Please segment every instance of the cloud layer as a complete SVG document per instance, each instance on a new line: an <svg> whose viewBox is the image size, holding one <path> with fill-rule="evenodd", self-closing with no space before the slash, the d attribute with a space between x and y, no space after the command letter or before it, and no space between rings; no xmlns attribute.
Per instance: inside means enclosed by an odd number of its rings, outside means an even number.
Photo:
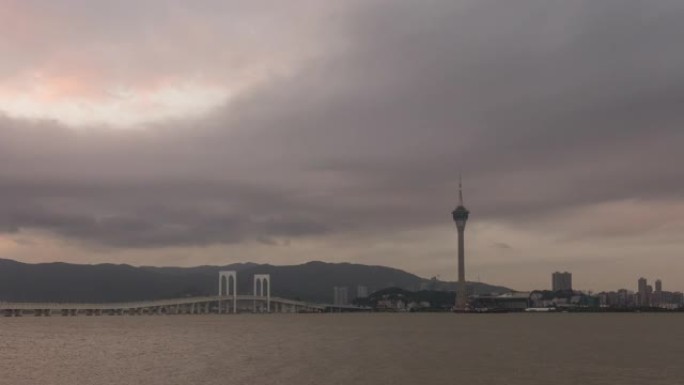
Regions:
<svg viewBox="0 0 684 385"><path fill-rule="evenodd" d="M230 98L162 119L151 110L146 124L117 130L91 114L90 123L74 127L56 111L51 120L21 118L8 109L0 122L0 235L16 241L3 247L8 257L43 253L26 239L56 239L66 245L36 259L77 259L84 262L115 258L139 264L199 264L239 260L257 250L275 264L311 259L353 260L399 266L424 274L454 277L451 211L455 203L458 173L465 175L467 206L471 209L470 280L482 273L488 281L520 287L544 284L553 269L573 269L586 286L628 285L639 275L657 274L674 282L673 266L684 268L676 257L684 245L678 236L684 228L683 120L680 105L684 97L684 52L679 48L684 7L676 2L595 1L556 2L528 0L514 3L479 1L391 1L349 2L335 7L301 0L291 6L204 1L193 4L153 1L125 2L33 1L9 2L15 23L4 23L1 49L14 58L0 67L0 94L27 98L50 107L60 98L107 104L113 88L136 93L190 83L224 91ZM25 75L39 73L51 78L70 78L75 85L46 99L25 86ZM621 260L628 272L615 272L614 261ZM637 258L647 244L650 263ZM44 78L34 78L35 85L54 86ZM173 253L186 253L188 258L164 259Z"/></svg>

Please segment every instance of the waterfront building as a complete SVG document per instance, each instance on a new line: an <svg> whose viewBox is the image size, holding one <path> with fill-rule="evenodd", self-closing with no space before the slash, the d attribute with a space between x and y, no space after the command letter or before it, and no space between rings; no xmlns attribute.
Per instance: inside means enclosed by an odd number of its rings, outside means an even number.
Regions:
<svg viewBox="0 0 684 385"><path fill-rule="evenodd" d="M627 289L621 289L617 291L618 295L618 300L617 305L623 307L630 307L634 305L634 293L631 291Z"/></svg>
<svg viewBox="0 0 684 385"><path fill-rule="evenodd" d="M511 292L499 295L474 295L472 299L473 306L477 309L505 310L512 311L522 311L529 307L534 293L526 292Z"/></svg>
<svg viewBox="0 0 684 385"><path fill-rule="evenodd" d="M684 305L684 293L680 292L671 293L672 295L671 303L677 306L678 307L683 307Z"/></svg>
<svg viewBox="0 0 684 385"><path fill-rule="evenodd" d="M572 274L568 272L556 272L552 274L552 291L572 291Z"/></svg>
<svg viewBox="0 0 684 385"><path fill-rule="evenodd" d="M604 292L599 294L600 304L605 307L622 308L633 307L635 303L634 298L635 294L627 289L621 289L616 292Z"/></svg>

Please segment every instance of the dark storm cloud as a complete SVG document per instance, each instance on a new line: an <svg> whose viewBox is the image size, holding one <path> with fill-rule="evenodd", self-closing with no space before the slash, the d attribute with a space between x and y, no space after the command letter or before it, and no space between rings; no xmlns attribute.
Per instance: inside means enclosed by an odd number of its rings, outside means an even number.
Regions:
<svg viewBox="0 0 684 385"><path fill-rule="evenodd" d="M465 175L467 204L478 217L496 221L520 220L557 213L559 209L627 199L678 200L684 190L683 151L684 52L678 38L684 35L684 6L676 2L604 1L527 1L511 2L476 1L370 2L353 10L338 32L347 44L326 48L326 40L318 42L324 54L305 64L296 74L269 80L201 119L162 122L143 130L72 129L53 122L29 122L6 118L0 121L0 231L41 228L66 237L120 247L150 247L240 242L245 240L317 236L357 231L370 234L449 223L459 171Z"/></svg>
<svg viewBox="0 0 684 385"><path fill-rule="evenodd" d="M44 229L69 238L95 242L108 246L125 247L195 246L216 243L234 243L246 240L259 240L274 237L295 237L325 234L328 230L326 225L302 216L301 212L290 206L283 200L278 200L284 208L277 210L266 202L276 197L271 193L217 184L204 185L198 182L174 183L157 183L81 185L77 182L66 185L58 182L51 183L24 183L16 182L2 184L4 198L0 206L0 232L16 233L22 229ZM269 209L274 209L274 216L269 213Z"/></svg>

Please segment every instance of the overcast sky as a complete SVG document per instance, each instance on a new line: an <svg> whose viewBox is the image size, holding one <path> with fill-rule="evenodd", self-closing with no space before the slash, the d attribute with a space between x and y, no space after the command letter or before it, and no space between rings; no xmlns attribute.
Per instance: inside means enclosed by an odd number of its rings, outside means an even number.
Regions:
<svg viewBox="0 0 684 385"><path fill-rule="evenodd" d="M449 212L457 205L459 172L463 174L465 202L472 214L466 232L467 278L520 289L549 288L552 271L571 270L576 288L598 290L636 287L638 277L662 278L665 290L684 290L684 4L679 0L497 0L348 0L342 1L0 0L0 257L30 262L118 263L185 266L246 261L287 265L314 260L388 265L428 277L456 279L457 234Z"/></svg>

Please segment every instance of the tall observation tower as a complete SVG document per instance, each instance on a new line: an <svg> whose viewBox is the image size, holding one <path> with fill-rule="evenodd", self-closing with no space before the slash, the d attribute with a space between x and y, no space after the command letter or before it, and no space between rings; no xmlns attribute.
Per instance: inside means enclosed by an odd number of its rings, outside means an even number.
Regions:
<svg viewBox="0 0 684 385"><path fill-rule="evenodd" d="M469 211L464 206L461 178L459 176L459 205L452 213L453 219L456 225L458 232L458 284L455 309L461 311L466 310L467 304L467 293L465 277L465 263L464 240L464 232L469 215Z"/></svg>

